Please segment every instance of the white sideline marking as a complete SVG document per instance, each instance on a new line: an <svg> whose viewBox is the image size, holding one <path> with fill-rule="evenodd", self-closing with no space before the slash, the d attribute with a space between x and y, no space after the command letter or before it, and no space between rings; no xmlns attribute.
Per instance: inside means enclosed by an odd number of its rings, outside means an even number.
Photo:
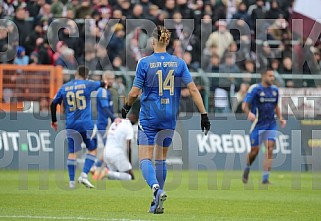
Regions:
<svg viewBox="0 0 321 221"><path fill-rule="evenodd" d="M46 216L32 216L20 215L22 216L16 215L6 216L0 215L0 218L7 218L24 219L43 219L60 220L85 220L102 221L148 221L146 220L142 220L126 219L108 218L104 218L86 217L64 217Z"/></svg>

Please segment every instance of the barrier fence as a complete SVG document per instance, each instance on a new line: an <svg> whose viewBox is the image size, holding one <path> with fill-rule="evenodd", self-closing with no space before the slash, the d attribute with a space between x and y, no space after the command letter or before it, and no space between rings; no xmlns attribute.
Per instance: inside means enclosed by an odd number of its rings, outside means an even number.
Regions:
<svg viewBox="0 0 321 221"><path fill-rule="evenodd" d="M1 110L6 111L20 111L24 110L25 102L40 102L43 98L49 102L53 98L58 89L63 83L63 72L60 66L33 65L25 66L12 65L8 65L0 64L0 106Z"/></svg>

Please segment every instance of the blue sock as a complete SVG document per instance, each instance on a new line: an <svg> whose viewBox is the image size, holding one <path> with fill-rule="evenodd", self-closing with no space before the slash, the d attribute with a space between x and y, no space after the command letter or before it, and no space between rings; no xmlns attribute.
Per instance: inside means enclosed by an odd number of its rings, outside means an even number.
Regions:
<svg viewBox="0 0 321 221"><path fill-rule="evenodd" d="M156 177L160 187L160 189L164 189L164 184L166 179L167 173L166 161L164 160L155 160L155 165Z"/></svg>
<svg viewBox="0 0 321 221"><path fill-rule="evenodd" d="M143 176L145 180L150 187L151 189L155 184L159 185L157 180L156 177L155 170L152 164L151 160L147 159L144 159L140 161L140 166L142 173Z"/></svg>
<svg viewBox="0 0 321 221"><path fill-rule="evenodd" d="M96 167L101 167L103 163L103 161L102 160L98 160L95 164Z"/></svg>
<svg viewBox="0 0 321 221"><path fill-rule="evenodd" d="M68 159L67 162L67 166L68 170L69 178L70 181L74 181L75 179L76 164L77 164L76 160L72 159Z"/></svg>
<svg viewBox="0 0 321 221"><path fill-rule="evenodd" d="M83 170L84 173L88 174L91 168L95 162L96 156L89 154L86 155L86 156L84 165Z"/></svg>
<svg viewBox="0 0 321 221"><path fill-rule="evenodd" d="M270 171L263 171L262 179L263 183L264 181L268 181L269 179Z"/></svg>
<svg viewBox="0 0 321 221"><path fill-rule="evenodd" d="M247 171L250 171L250 165L246 165L245 169L243 170Z"/></svg>

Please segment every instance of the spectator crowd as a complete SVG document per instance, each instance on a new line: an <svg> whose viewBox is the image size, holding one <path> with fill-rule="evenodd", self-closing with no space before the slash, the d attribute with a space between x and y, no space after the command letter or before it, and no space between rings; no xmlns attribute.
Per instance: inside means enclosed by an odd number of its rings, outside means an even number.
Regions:
<svg viewBox="0 0 321 221"><path fill-rule="evenodd" d="M256 81L250 75L271 68L275 71L276 81L277 86L295 87L314 86L313 83L280 78L280 74L319 74L321 66L321 59L320 55L321 43L313 44L310 39L303 39L291 32L290 27L294 1L288 0L169 0L162 1L152 0L19 0L0 0L0 40L0 47L1 53L0 62L21 65L39 64L52 65L59 65L66 69L75 70L79 64L86 64L90 70L111 70L122 71L125 75L127 70L134 70L139 59L152 53L150 45L150 37L142 24L134 19L147 19L158 25L164 24L165 19L173 19L169 25L172 32L172 40L168 47L168 52L184 59L191 71L202 71L212 73L243 73L242 78L224 78L212 81L210 87L212 92L219 96L227 94L241 96L239 91L246 91L247 86ZM64 26L57 34L56 41L49 40L56 38L49 28L56 18L66 18ZM215 107L219 112L226 109L219 106L220 101L217 97ZM19 36L11 35L15 29L13 22L19 31ZM191 23L184 19L193 19ZM199 82L201 91L203 82ZM303 43L309 47L302 47ZM237 108L230 107L228 110Z"/></svg>

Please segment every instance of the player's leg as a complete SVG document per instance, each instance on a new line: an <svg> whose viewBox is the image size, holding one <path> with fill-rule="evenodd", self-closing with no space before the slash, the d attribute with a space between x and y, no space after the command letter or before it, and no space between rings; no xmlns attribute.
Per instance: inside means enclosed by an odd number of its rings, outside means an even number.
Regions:
<svg viewBox="0 0 321 221"><path fill-rule="evenodd" d="M94 173L96 169L101 167L103 163L104 159L103 158L103 154L102 154L95 163L93 167L92 167L90 171L93 173ZM97 135L98 135L98 133L101 138L105 149L106 142L107 140L105 134L106 134L106 130L98 129L98 131Z"/></svg>
<svg viewBox="0 0 321 221"><path fill-rule="evenodd" d="M168 130L162 130L157 133L156 142L155 159L155 163L156 177L159 183L161 189L164 189L164 185L166 180L167 172L166 161L168 149L172 142L172 138L175 130L171 130L167 129Z"/></svg>
<svg viewBox="0 0 321 221"><path fill-rule="evenodd" d="M242 180L244 184L245 182L245 185L248 181L250 170L250 168L252 164L255 160L259 152L259 130L256 128L254 128L250 135L251 147L251 151L247 155L246 165L243 173Z"/></svg>
<svg viewBox="0 0 321 221"><path fill-rule="evenodd" d="M88 135L85 131L84 133L81 133L82 136L87 148L88 152L86 155L84 166L81 174L79 178L78 177L78 182L83 184L87 187L90 188L94 188L94 186L89 182L88 178L88 174L91 168L95 162L96 158L97 150L97 141L96 137L91 137L89 133Z"/></svg>
<svg viewBox="0 0 321 221"><path fill-rule="evenodd" d="M68 152L69 152L67 160L67 166L69 178L69 187L71 188L75 188L75 177L77 164L76 159L76 152L78 152L81 148L82 137L81 136L78 132L74 130L68 129L66 132L67 136L68 146Z"/></svg>
<svg viewBox="0 0 321 221"><path fill-rule="evenodd" d="M110 147L105 149L104 154L104 160L107 165L109 169L105 168L102 172L100 176L100 180L102 178L107 178L113 180L129 180L133 179L129 172L130 171L132 170L132 166L129 161L123 150L116 148L115 148Z"/></svg>
<svg viewBox="0 0 321 221"><path fill-rule="evenodd" d="M269 179L271 167L272 166L273 152L275 146L276 130L276 125L272 125L272 128L271 126L269 131L268 129L265 133L265 140L266 152L263 164L262 185L263 184L270 184Z"/></svg>

